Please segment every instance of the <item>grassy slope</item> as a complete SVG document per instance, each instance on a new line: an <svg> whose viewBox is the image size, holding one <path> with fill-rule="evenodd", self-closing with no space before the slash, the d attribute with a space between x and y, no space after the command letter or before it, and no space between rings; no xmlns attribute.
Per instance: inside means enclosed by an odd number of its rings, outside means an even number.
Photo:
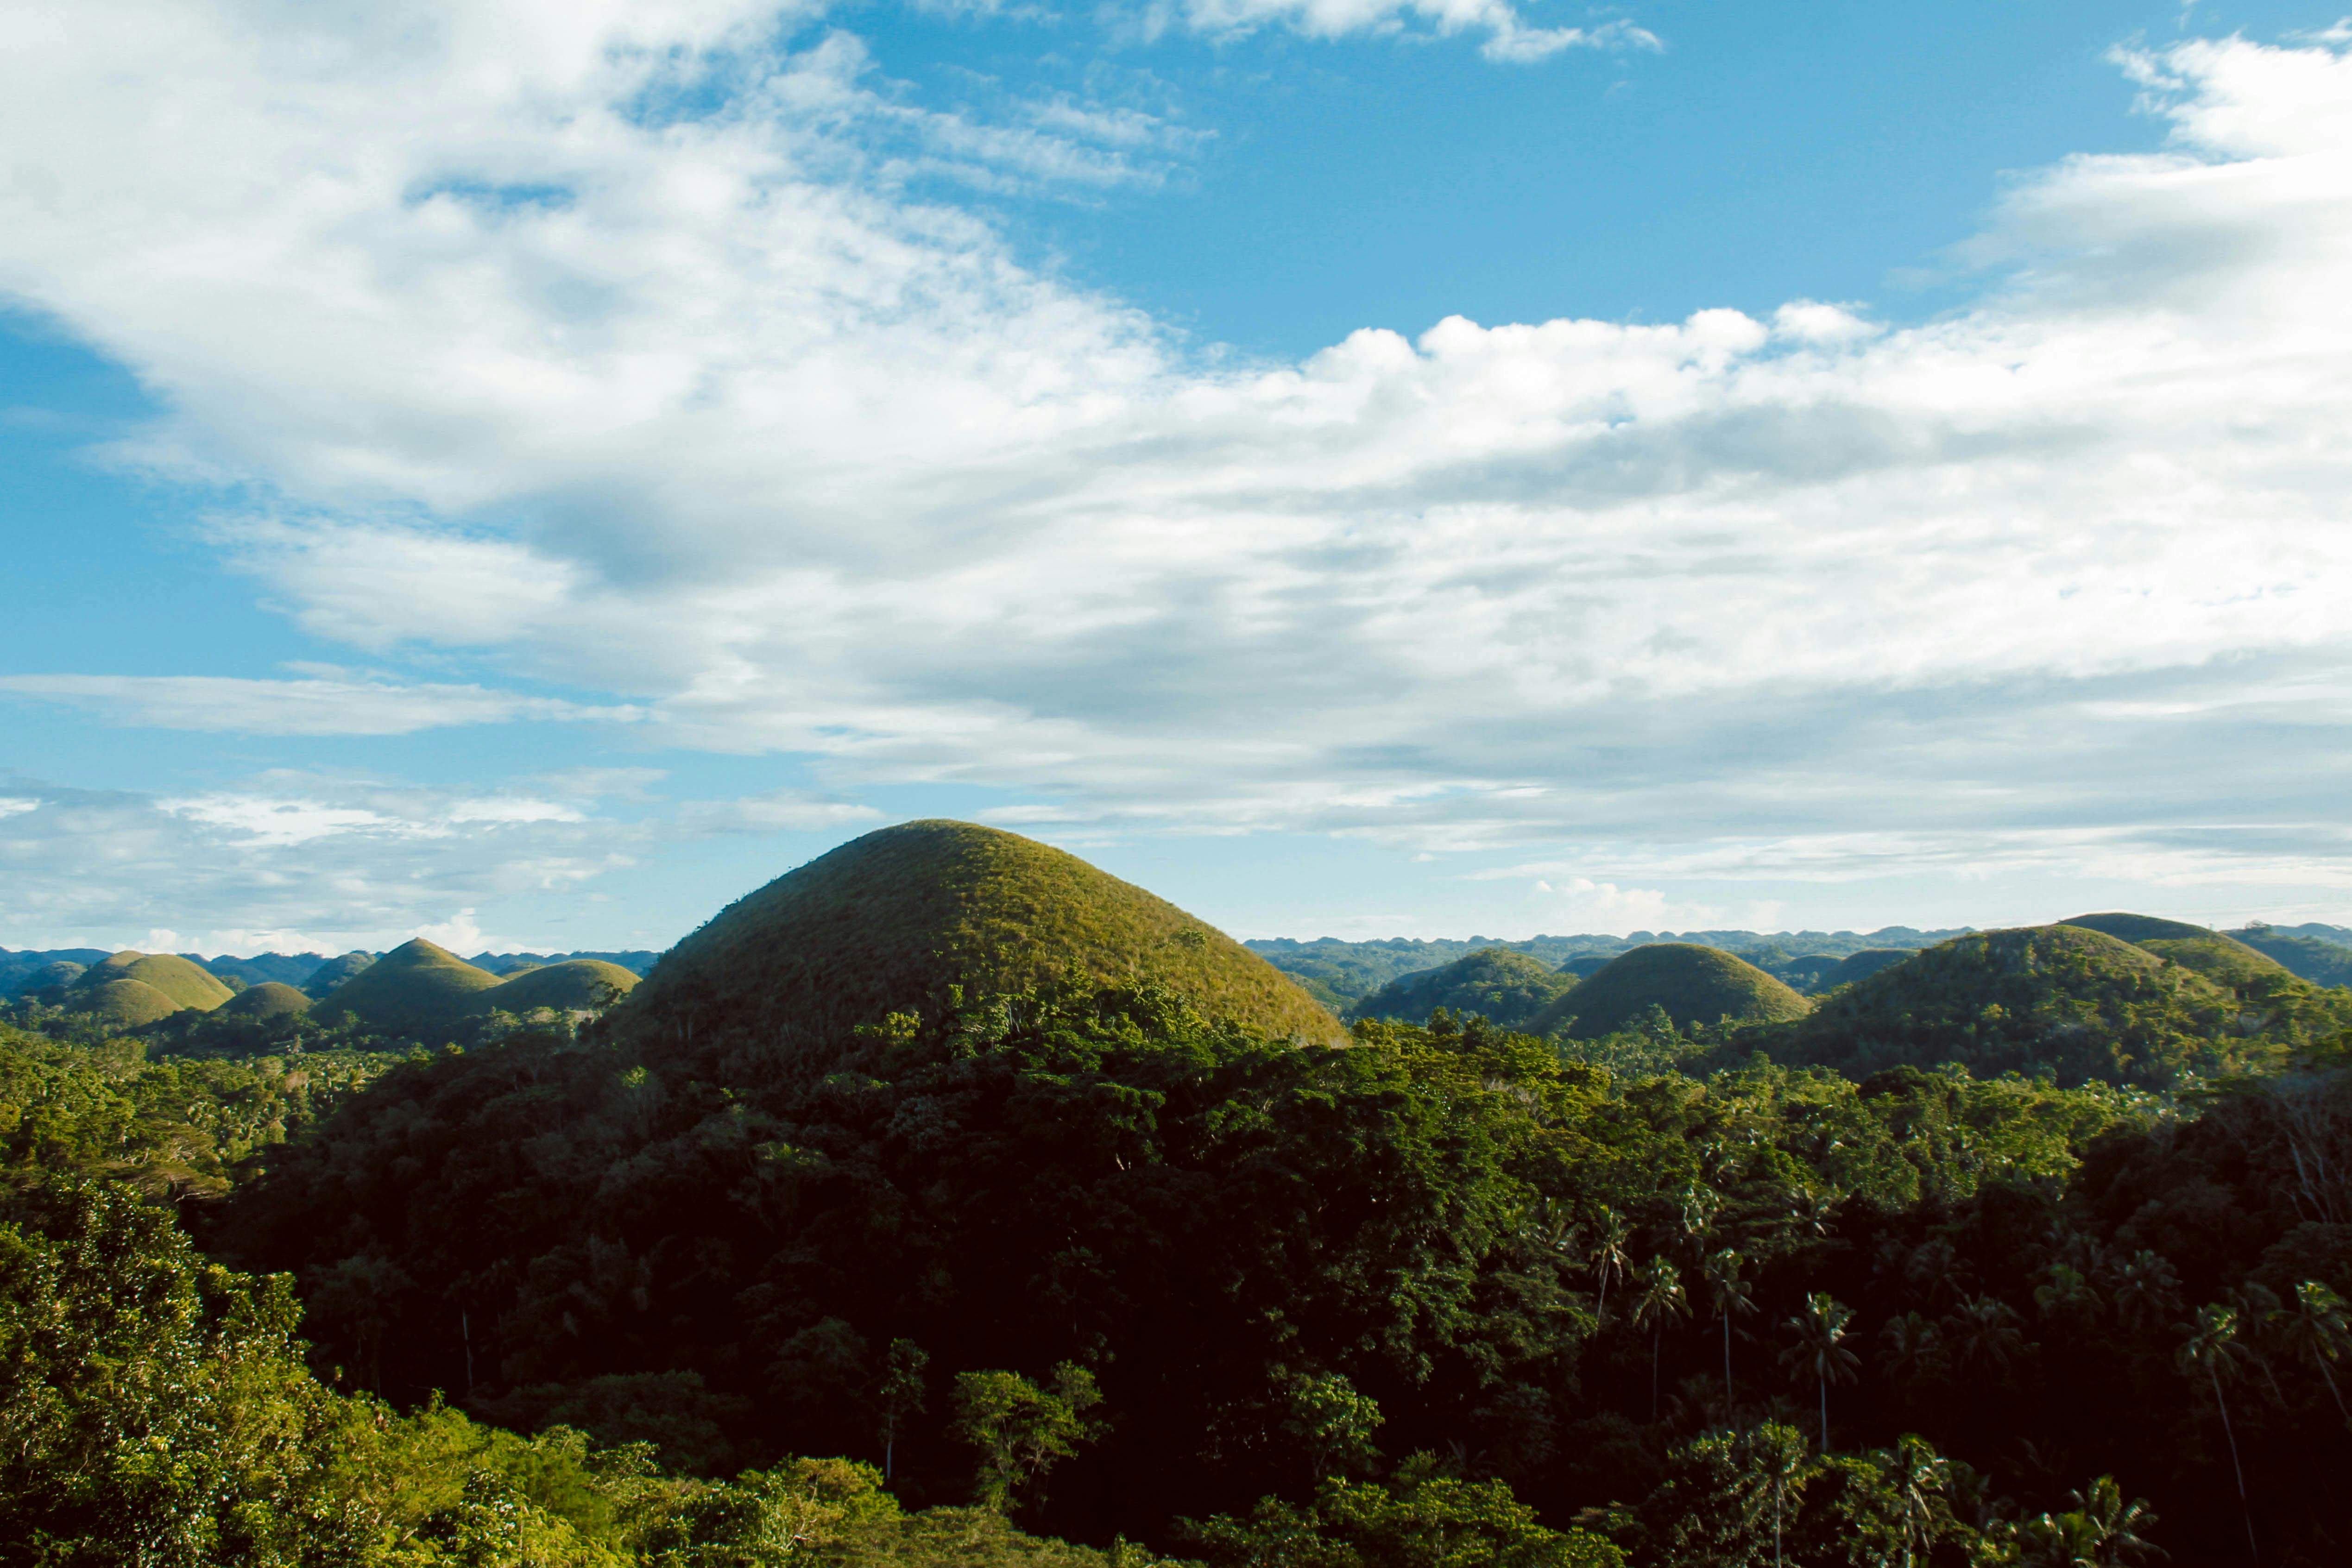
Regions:
<svg viewBox="0 0 2352 1568"><path fill-rule="evenodd" d="M1416 1024L1424 1023L1437 1007L1460 1014L1476 1013L1502 1025L1519 1026L1575 986L1576 979L1530 956L1497 946L1485 949L1432 970L1407 975L1391 981L1356 1007L1352 1018L1392 1019Z"/></svg>
<svg viewBox="0 0 2352 1568"><path fill-rule="evenodd" d="M208 1011L228 1000L234 992L215 977L190 960L170 954L147 954L128 950L112 955L89 968L77 983L77 989L95 990L111 981L126 979L142 984L171 999L175 1006Z"/></svg>
<svg viewBox="0 0 2352 1568"><path fill-rule="evenodd" d="M583 959L544 966L531 965L512 971L499 983L469 998L467 1012L481 1013L496 1009L520 1015L543 1007L568 1011L593 1009L605 1005L609 992L625 995L640 983L637 975L623 967L604 961Z"/></svg>
<svg viewBox="0 0 2352 1568"><path fill-rule="evenodd" d="M1861 950L1848 956L1822 977L1818 988L1823 991L1857 982L1913 956L1915 949L1879 948Z"/></svg>
<svg viewBox="0 0 2352 1568"><path fill-rule="evenodd" d="M961 822L930 820L882 830L852 841L739 900L669 953L621 1010L620 1022L706 1023L767 1030L828 1030L942 1003L949 985L994 991L1160 977L1208 1012L1273 1034L1333 1040L1344 1033L1334 1019L1272 966L1180 909L1066 852L1013 834Z"/></svg>
<svg viewBox="0 0 2352 1568"><path fill-rule="evenodd" d="M132 1030L183 1010L179 1003L142 981L126 977L114 977L88 988L77 988L73 1000L74 1010L84 1013L112 1030Z"/></svg>
<svg viewBox="0 0 2352 1568"><path fill-rule="evenodd" d="M318 1003L313 1010L322 1019L347 1015L372 1028L392 1033L408 1034L449 1024L471 1010L475 994L498 986L498 977L472 966L434 944L419 938L399 946L352 977Z"/></svg>
<svg viewBox="0 0 2352 1568"><path fill-rule="evenodd" d="M310 998L295 988L277 981L265 981L238 994L219 1009L224 1016L257 1019L305 1012L311 1005Z"/></svg>
<svg viewBox="0 0 2352 1568"><path fill-rule="evenodd" d="M1720 949L1685 944L1654 944L1637 948L1604 967L1529 1021L1528 1029L1543 1033L1566 1026L1577 1036L1592 1039L1626 1027L1654 1004L1664 1007L1679 1028L1715 1023L1726 1017L1742 1020L1780 1021L1804 1017L1809 1004L1780 980Z"/></svg>
<svg viewBox="0 0 2352 1568"><path fill-rule="evenodd" d="M2352 986L2352 949L2307 936L2282 935L2265 928L2249 928L2227 934L2233 939L2267 955L2304 979L2326 988Z"/></svg>
<svg viewBox="0 0 2352 1568"><path fill-rule="evenodd" d="M2256 1062L2276 1052L2263 1041L2248 1040L2245 1016L2232 993L2195 972L2110 935L2071 924L1983 932L1940 944L1825 999L1811 1017L1768 1048L1780 1060L1822 1062L1856 1074L1895 1064L1930 1065L1958 1060L1981 1074L2011 1070L2052 1073L2063 1079L2169 1083L2186 1071L2212 1071Z"/></svg>

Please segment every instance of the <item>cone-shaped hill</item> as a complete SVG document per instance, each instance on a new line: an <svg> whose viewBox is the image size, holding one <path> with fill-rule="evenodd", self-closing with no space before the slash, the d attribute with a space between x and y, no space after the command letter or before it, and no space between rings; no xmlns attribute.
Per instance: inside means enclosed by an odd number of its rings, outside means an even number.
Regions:
<svg viewBox="0 0 2352 1568"><path fill-rule="evenodd" d="M85 1014L109 1029L122 1030L136 1029L186 1009L162 992L140 980L121 977L102 980L94 986L76 986L70 999L73 1010Z"/></svg>
<svg viewBox="0 0 2352 1568"><path fill-rule="evenodd" d="M1558 971L1532 956L1502 947L1489 947L1435 968L1402 975L1358 1004L1353 1018L1395 1019L1417 1025L1424 1023L1437 1008L1445 1008L1459 1015L1478 1014L1506 1027L1520 1026L1577 984L1575 976Z"/></svg>
<svg viewBox="0 0 2352 1568"><path fill-rule="evenodd" d="M1773 1022L1802 1018L1810 1009L1806 999L1776 977L1719 948L1677 943L1647 945L1621 955L1552 1003L1528 1026L1536 1032L1550 1032L1564 1028L1579 1038L1598 1038L1632 1025L1654 1004L1664 1008L1679 1030L1724 1020Z"/></svg>
<svg viewBox="0 0 2352 1568"><path fill-rule="evenodd" d="M226 1002L235 993L218 978L191 960L171 954L146 954L128 949L112 955L89 967L76 983L76 989L92 991L118 979L142 983L169 999L176 1007L209 1011Z"/></svg>
<svg viewBox="0 0 2352 1568"><path fill-rule="evenodd" d="M280 982L266 981L240 992L217 1010L220 1016L257 1021L279 1017L307 1012L312 1004L310 998L296 988Z"/></svg>
<svg viewBox="0 0 2352 1568"><path fill-rule="evenodd" d="M1010 832L952 821L921 821L878 831L842 846L739 900L666 955L615 1017L622 1026L818 1034L942 1005L950 985L972 993L1160 978L1205 1012L1272 1035L1335 1041L1345 1035L1336 1019L1270 964L1181 910L1064 852Z"/></svg>
<svg viewBox="0 0 2352 1568"><path fill-rule="evenodd" d="M512 972L499 984L470 995L466 1010L469 1013L485 1013L494 1009L520 1015L543 1008L570 1011L602 1009L616 997L627 995L640 983L635 972L604 960L580 959L542 966L528 966Z"/></svg>
<svg viewBox="0 0 2352 1568"><path fill-rule="evenodd" d="M2243 1038L2250 1022L2234 995L2192 970L2105 932L2070 924L1985 932L1950 940L1879 971L1822 1002L1811 1016L1792 1029L1789 1043L1767 1047L1778 1060L1826 1063L1855 1076L1897 1064L1927 1067L1956 1060L1981 1076L2011 1070L2082 1080L2170 1083L2186 1071L2214 1071L2259 1057L2273 1047Z"/></svg>
<svg viewBox="0 0 2352 1568"><path fill-rule="evenodd" d="M397 947L352 976L315 1005L314 1012L323 1019L347 1016L371 1029L392 1034L409 1035L442 1027L473 1010L476 994L499 986L499 977L467 963L427 940L419 937Z"/></svg>
<svg viewBox="0 0 2352 1568"><path fill-rule="evenodd" d="M2179 921L2124 912L2109 912L2081 915L2056 923L2100 932L2135 945L2152 939L2175 939L2202 937L2215 934L2209 928Z"/></svg>

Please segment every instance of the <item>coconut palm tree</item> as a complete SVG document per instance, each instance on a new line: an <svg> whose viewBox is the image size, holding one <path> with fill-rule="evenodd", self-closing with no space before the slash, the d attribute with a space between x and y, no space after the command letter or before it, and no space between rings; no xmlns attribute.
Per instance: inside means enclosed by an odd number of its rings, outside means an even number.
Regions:
<svg viewBox="0 0 2352 1568"><path fill-rule="evenodd" d="M1731 1368L1731 1320L1734 1314L1746 1315L1757 1311L1750 1286L1738 1276L1743 1260L1735 1249L1724 1248L1708 1256L1703 1268L1712 1298L1722 1321L1727 1416L1734 1401Z"/></svg>
<svg viewBox="0 0 2352 1568"><path fill-rule="evenodd" d="M2176 1325L2185 1339L2176 1353L2176 1364L2184 1375L2193 1378L2200 1371L2209 1378L2230 1448L2251 1553L2258 1563L2259 1552L2238 1449L2226 1405L2224 1378L2234 1378L2246 1354L2237 1339L2239 1322L2236 1311L2218 1303L2199 1308L2193 1321Z"/></svg>
<svg viewBox="0 0 2352 1568"><path fill-rule="evenodd" d="M1821 1446L1824 1455L1831 1449L1825 1396L1830 1384L1850 1381L1858 1372L1860 1358L1843 1344L1853 1311L1822 1292L1810 1293L1804 1312L1786 1319L1786 1324L1797 1336L1795 1343L1782 1351L1780 1361L1799 1376L1812 1375L1818 1381L1820 1396Z"/></svg>
<svg viewBox="0 0 2352 1568"><path fill-rule="evenodd" d="M1591 1265L1598 1279L1597 1317L1601 1324L1606 1324L1606 1295L1612 1273L1623 1277L1630 1264L1627 1248L1632 1239L1633 1228L1625 1218L1603 1206L1596 1232Z"/></svg>
<svg viewBox="0 0 2352 1568"><path fill-rule="evenodd" d="M2352 1343L2352 1322L2347 1322L2346 1303L2332 1289L2318 1281L2304 1281L2294 1288L2294 1306L2269 1312L2267 1322L2286 1352L2310 1361L2319 1370L2347 1424L2352 1426L2352 1410L2347 1410L2339 1387L2332 1375L2332 1365Z"/></svg>
<svg viewBox="0 0 2352 1568"><path fill-rule="evenodd" d="M2119 1568L2149 1553L2162 1552L2141 1534L2158 1521L2143 1499L2126 1501L2114 1477L2104 1475L2096 1479L2086 1491L2072 1493L2073 1513L2086 1524L2084 1556L2099 1568Z"/></svg>
<svg viewBox="0 0 2352 1568"><path fill-rule="evenodd" d="M1635 1293L1631 1312L1632 1322L1637 1331L1649 1326L1654 1333L1652 1423L1658 1419L1658 1376L1664 1328L1670 1318L1687 1317L1690 1307L1676 1267L1664 1257L1655 1257L1634 1274Z"/></svg>
<svg viewBox="0 0 2352 1568"><path fill-rule="evenodd" d="M1905 1568L1913 1568L1930 1551L1937 1538L1955 1522L1949 1503L1951 1465L1923 1438L1916 1435L1905 1435L1881 1471L1894 1496L1905 1542Z"/></svg>

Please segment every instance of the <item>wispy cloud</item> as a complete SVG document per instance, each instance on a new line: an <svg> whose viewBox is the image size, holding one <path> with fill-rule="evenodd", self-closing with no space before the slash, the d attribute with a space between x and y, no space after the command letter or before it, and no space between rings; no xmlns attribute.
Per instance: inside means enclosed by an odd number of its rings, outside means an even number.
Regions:
<svg viewBox="0 0 2352 1568"><path fill-rule="evenodd" d="M635 723L647 718L646 710L633 706L581 704L461 685L398 685L383 682L317 679L279 680L202 676L51 675L0 675L0 693L74 706L100 714L115 723L157 728L268 735L401 735L432 727L527 721Z"/></svg>

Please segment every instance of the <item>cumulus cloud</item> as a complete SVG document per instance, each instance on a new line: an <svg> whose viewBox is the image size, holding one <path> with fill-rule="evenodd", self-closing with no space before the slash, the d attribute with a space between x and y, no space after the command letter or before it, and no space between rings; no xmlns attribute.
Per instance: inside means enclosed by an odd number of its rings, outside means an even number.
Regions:
<svg viewBox="0 0 2352 1568"><path fill-rule="evenodd" d="M1570 841L1603 848L1562 874L1626 886L1666 865L1874 875L1885 856L2127 852L2151 875L2343 858L2328 837L2352 720L2352 68L2340 39L2279 47L2231 38L2122 57L2172 135L2158 153L2074 158L2014 183L1961 263L1985 270L1979 302L1922 326L1886 326L1852 301L1641 325L1580 319L1364 329L1294 365L1199 358L1141 314L1022 265L994 230L908 183L927 158L987 179L1084 186L1154 130L1035 112L980 135L903 113L841 34L798 51L774 42L813 14L758 5L410 5L299 14L231 0L159 12L91 0L42 8L0 83L0 284L136 369L170 411L118 458L261 487L274 503L215 520L212 538L311 631L391 656L416 647L612 701L562 715L484 685L364 692L392 734L415 713L651 719L670 745L812 758L822 798L706 810L703 822L854 823L857 789L919 779L1009 788L1088 831L1316 829L1455 850ZM1244 5L1171 15L1202 29L1435 27L1505 38L1517 15L1490 5ZM161 685L42 691L151 717L196 706ZM253 725L281 694L238 686Z"/></svg>

